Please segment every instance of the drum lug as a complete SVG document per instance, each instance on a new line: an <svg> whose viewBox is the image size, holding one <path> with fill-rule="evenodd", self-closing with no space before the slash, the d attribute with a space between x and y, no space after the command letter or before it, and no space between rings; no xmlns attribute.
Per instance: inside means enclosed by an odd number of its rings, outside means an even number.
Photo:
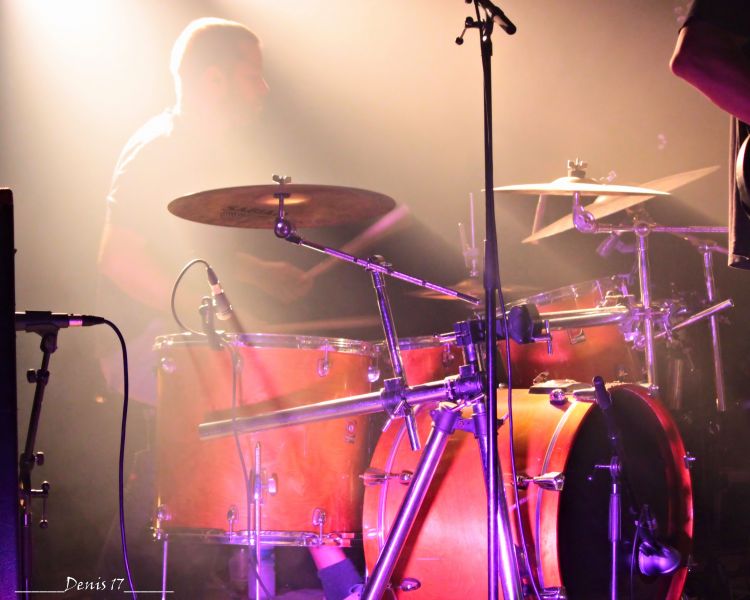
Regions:
<svg viewBox="0 0 750 600"><path fill-rule="evenodd" d="M330 361L328 355L329 351L327 345L324 350L324 354L323 358L317 360L317 373L319 377L324 377L328 375L330 370Z"/></svg>
<svg viewBox="0 0 750 600"><path fill-rule="evenodd" d="M345 438L344 439L345 443L354 444L356 440L357 422L358 421L353 420L347 421L346 426Z"/></svg>
<svg viewBox="0 0 750 600"><path fill-rule="evenodd" d="M176 372L177 368L176 362L170 357L162 357L160 360L160 367L163 372L167 374L173 374Z"/></svg>
<svg viewBox="0 0 750 600"><path fill-rule="evenodd" d="M324 535L324 526L327 520L327 512L322 508L318 507L313 510L312 519L312 526L319 526L318 544L316 545L320 545L323 543Z"/></svg>
<svg viewBox="0 0 750 600"><path fill-rule="evenodd" d="M408 592L415 591L421 588L421 581L415 578L407 577L400 582L395 588L403 592Z"/></svg>
<svg viewBox="0 0 750 600"><path fill-rule="evenodd" d="M367 371L367 378L370 383L374 383L380 379L381 373L378 361L378 358L375 354L371 359Z"/></svg>
<svg viewBox="0 0 750 600"><path fill-rule="evenodd" d="M443 345L442 356L442 366L447 369L455 358L450 344L447 343Z"/></svg>
<svg viewBox="0 0 750 600"><path fill-rule="evenodd" d="M518 475L517 480L517 485L519 489L524 490L528 488L531 483L536 485L543 490L559 492L563 490L565 478L564 473L558 472L550 472L534 477L530 477L526 475Z"/></svg>
<svg viewBox="0 0 750 600"><path fill-rule="evenodd" d="M228 508L227 513L228 531L231 536L234 532L234 526L238 519L239 510L237 506L233 504Z"/></svg>
<svg viewBox="0 0 750 600"><path fill-rule="evenodd" d="M172 516L166 504L160 504L156 509L154 517L154 524L152 528L152 535L155 540L160 541L167 538L167 533L164 527L164 523L171 520Z"/></svg>
<svg viewBox="0 0 750 600"><path fill-rule="evenodd" d="M687 451L683 458L684 464L686 469L691 470L692 470L693 466L697 459L688 451Z"/></svg>
<svg viewBox="0 0 750 600"><path fill-rule="evenodd" d="M586 335L584 329L581 329L577 332L573 332L570 330L567 331L570 344L574 345L586 342Z"/></svg>
<svg viewBox="0 0 750 600"><path fill-rule="evenodd" d="M359 477L362 479L365 486L370 486L381 485L385 483L390 479L394 479L403 485L409 485L413 476L413 472L406 470L404 470L399 473L387 473L380 469L374 468L369 468Z"/></svg>
<svg viewBox="0 0 750 600"><path fill-rule="evenodd" d="M278 493L278 486L277 477L275 473L268 476L266 482L266 489L269 495L274 496Z"/></svg>

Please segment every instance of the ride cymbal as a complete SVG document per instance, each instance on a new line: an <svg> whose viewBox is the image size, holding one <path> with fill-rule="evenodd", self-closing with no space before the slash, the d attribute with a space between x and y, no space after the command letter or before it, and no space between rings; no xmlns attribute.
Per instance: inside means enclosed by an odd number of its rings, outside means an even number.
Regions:
<svg viewBox="0 0 750 600"><path fill-rule="evenodd" d="M647 195L652 196L669 194L658 190L641 187L603 183L588 178L573 176L565 176L548 183L510 185L492 188L496 192L509 192L530 195L570 196L576 193L585 196L614 195L619 196L623 195L630 196Z"/></svg>
<svg viewBox="0 0 750 600"><path fill-rule="evenodd" d="M278 214L279 200L273 195L282 191L289 196L284 199L285 217L297 228L319 227L346 224L365 220L385 214L395 206L395 201L386 195L362 189L327 185L300 184L264 185L232 187L199 192L178 198L169 203L168 210L178 217L199 223L232 227L272 229Z"/></svg>
<svg viewBox="0 0 750 600"><path fill-rule="evenodd" d="M627 196L618 195L608 192L596 198L596 200L583 208L597 219L606 217L649 200L657 195L666 195L667 193L693 182L714 172L719 168L718 165L675 174L646 182L644 186L658 190L658 194ZM524 239L523 243L534 242L573 229L574 225L572 215L568 214Z"/></svg>

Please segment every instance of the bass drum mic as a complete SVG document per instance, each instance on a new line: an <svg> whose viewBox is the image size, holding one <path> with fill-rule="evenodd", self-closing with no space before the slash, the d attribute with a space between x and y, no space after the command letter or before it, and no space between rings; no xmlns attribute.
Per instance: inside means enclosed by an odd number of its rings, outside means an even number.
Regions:
<svg viewBox="0 0 750 600"><path fill-rule="evenodd" d="M673 547L658 541L656 537L657 526L648 506L644 504L643 511L643 517L638 525L638 529L643 540L638 549L638 565L641 572L644 576L668 575L677 570L681 563L681 553Z"/></svg>

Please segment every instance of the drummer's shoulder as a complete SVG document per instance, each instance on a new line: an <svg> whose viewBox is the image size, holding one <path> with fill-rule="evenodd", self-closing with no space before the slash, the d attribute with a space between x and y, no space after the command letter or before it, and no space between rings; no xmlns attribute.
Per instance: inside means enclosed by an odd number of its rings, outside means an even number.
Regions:
<svg viewBox="0 0 750 600"><path fill-rule="evenodd" d="M176 116L173 109L166 109L148 120L132 134L124 146L117 161L116 173L123 172L128 169L136 158L140 159L145 155L156 151L170 139L175 129Z"/></svg>

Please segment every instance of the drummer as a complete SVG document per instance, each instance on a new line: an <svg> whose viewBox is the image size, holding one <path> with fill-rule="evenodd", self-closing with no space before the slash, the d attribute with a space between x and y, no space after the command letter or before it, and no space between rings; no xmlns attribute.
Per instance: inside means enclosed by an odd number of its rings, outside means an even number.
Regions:
<svg viewBox="0 0 750 600"><path fill-rule="evenodd" d="M230 230L222 229L219 234L175 218L167 212L166 205L174 198L197 191L259 182L267 183L272 167L263 163L264 151L256 144L255 125L269 87L264 78L261 45L256 35L240 23L214 18L203 18L190 23L175 42L170 63L176 95L175 105L149 120L127 142L116 164L107 203L107 212L98 255L98 298L101 312L119 325L127 339L130 358L130 392L135 411L147 413L156 401L156 385L151 348L155 337L170 331L169 300L174 277L188 259L200 256L212 261L218 254L223 263L235 265L243 279L269 295L281 307L308 295L311 285L299 268L284 260L263 260L232 241ZM142 569L151 570L155 586L160 565L159 549L137 541L154 508L153 462L147 449L135 463L142 468L131 477L127 508L132 554L152 554L144 560L135 562L136 576L145 579ZM361 578L339 548L311 549L328 598L344 597ZM103 374L112 390L121 386L122 377L119 354L113 354L101 360ZM201 286L197 298L208 291L202 275L193 281ZM192 303L189 308L195 312L196 295L186 293ZM118 565L111 549L105 560ZM274 249L284 250L287 245L276 242ZM246 321L241 325L252 330L253 324ZM204 246L199 248L194 240L203 240ZM110 538L117 539L116 525Z"/></svg>

